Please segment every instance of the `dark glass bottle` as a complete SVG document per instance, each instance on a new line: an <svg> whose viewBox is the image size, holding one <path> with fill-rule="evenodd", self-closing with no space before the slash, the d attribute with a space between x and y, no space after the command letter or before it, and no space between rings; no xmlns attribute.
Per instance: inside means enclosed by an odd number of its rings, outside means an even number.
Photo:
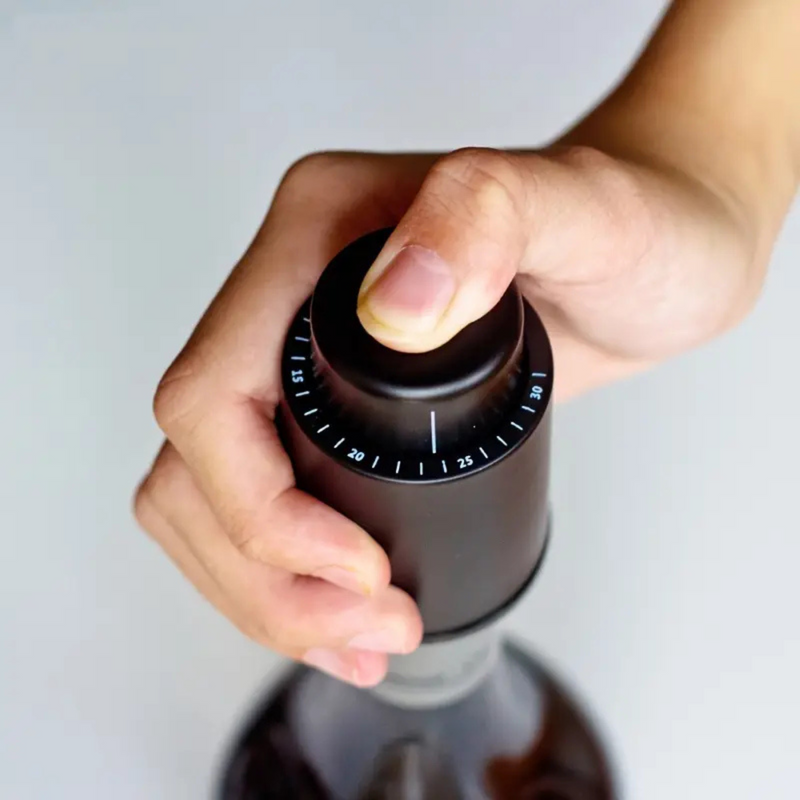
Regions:
<svg viewBox="0 0 800 800"><path fill-rule="evenodd" d="M611 770L595 732L567 693L523 650L507 643L493 670L472 693L449 705L424 709L401 708L315 672L300 669L289 676L256 714L235 748L219 794L223 800L511 800L608 800L614 797Z"/></svg>

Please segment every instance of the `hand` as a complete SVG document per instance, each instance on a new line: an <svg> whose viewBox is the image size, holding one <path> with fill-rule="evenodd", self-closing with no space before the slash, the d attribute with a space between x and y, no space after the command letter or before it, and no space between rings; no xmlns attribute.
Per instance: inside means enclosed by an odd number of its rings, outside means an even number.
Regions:
<svg viewBox="0 0 800 800"><path fill-rule="evenodd" d="M562 399L643 369L709 339L739 321L757 299L766 260L757 260L755 235L736 202L676 169L613 157L593 148L561 146L540 153L513 153L471 149L450 154L434 164L420 190L364 280L358 309L363 326L376 338L392 348L414 352L432 349L490 310L514 277L545 323L555 349L557 398Z"/></svg>
<svg viewBox="0 0 800 800"><path fill-rule="evenodd" d="M151 471L138 490L135 503L136 517L201 593L247 635L266 646L359 685L374 685L385 675L388 652L409 652L418 645L423 630L416 606L408 596L390 585L389 561L380 547L359 527L294 487L292 468L275 432L274 415L280 392L279 355L290 320L314 286L320 271L338 250L365 232L394 223L415 194L429 161L423 157L364 157L314 156L299 162L284 178L263 227L159 385L155 400L155 416L168 437Z"/></svg>
<svg viewBox="0 0 800 800"><path fill-rule="evenodd" d="M414 351L432 348L490 309L515 276L545 321L554 342L558 393L566 396L629 373L707 337L736 318L749 303L747 245L724 205L685 177L627 163L582 147L517 155L472 149L444 156L315 155L300 161L285 176L260 232L163 378L155 398L155 415L168 439L136 497L136 516L201 593L246 634L277 651L359 685L371 685L384 678L388 653L410 652L423 634L417 608L406 594L391 586L388 558L364 530L294 487L291 464L276 435L273 418L280 395L279 355L288 324L327 263L346 243L371 230L400 223L364 282L359 314L371 333L391 346Z"/></svg>

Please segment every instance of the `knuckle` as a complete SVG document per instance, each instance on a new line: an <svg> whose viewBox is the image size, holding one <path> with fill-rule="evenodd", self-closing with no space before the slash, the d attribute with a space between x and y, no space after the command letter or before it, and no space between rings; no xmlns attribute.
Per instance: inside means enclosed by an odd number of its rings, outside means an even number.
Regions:
<svg viewBox="0 0 800 800"><path fill-rule="evenodd" d="M227 525L228 539L233 545L246 559L281 569L293 571L292 559L287 551L284 538L277 534L274 520L269 519L265 520L261 514L257 513L233 514Z"/></svg>
<svg viewBox="0 0 800 800"><path fill-rule="evenodd" d="M176 495L180 484L185 480L184 467L178 458L171 455L171 448L166 447L159 456L150 473L142 482L136 492L134 499L134 514L137 520L145 529L150 530L154 524L166 518L163 511Z"/></svg>
<svg viewBox="0 0 800 800"><path fill-rule="evenodd" d="M262 535L260 527L252 516L243 514L234 514L229 522L227 527L228 537L232 544L246 557L267 563L271 563L274 559L269 547L269 542L271 537Z"/></svg>
<svg viewBox="0 0 800 800"><path fill-rule="evenodd" d="M284 569L291 569L291 559L287 550L287 530L291 529L298 536L302 536L302 531L297 526L297 519L281 511L280 504L275 497L265 497L263 504L252 510L232 514L227 526L228 537L232 544L247 558Z"/></svg>
<svg viewBox="0 0 800 800"><path fill-rule="evenodd" d="M596 173L605 174L614 172L618 169L619 161L601 150L591 146L583 145L569 145L558 151L558 160L584 173Z"/></svg>
<svg viewBox="0 0 800 800"><path fill-rule="evenodd" d="M641 172L630 164L590 146L569 146L559 155L558 160L576 173L590 192L591 206L599 211L597 223L603 231L613 231L615 235L608 238L610 249L606 256L610 262L622 263L617 243L624 243L622 248L627 255L626 262L636 264L643 260L652 247L657 237L656 231L658 226L657 214L650 199L651 193L645 191Z"/></svg>
<svg viewBox="0 0 800 800"><path fill-rule="evenodd" d="M134 517L141 528L150 535L152 535L161 515L157 508L153 499L153 485L152 476L148 476L141 482L136 491L133 500L133 509Z"/></svg>
<svg viewBox="0 0 800 800"><path fill-rule="evenodd" d="M253 613L252 618L242 627L243 632L261 646L276 650L280 649L272 634L272 626L269 620L264 619L263 615Z"/></svg>
<svg viewBox="0 0 800 800"><path fill-rule="evenodd" d="M190 366L188 359L181 357L173 364L160 381L153 400L153 411L156 421L163 432L168 436L181 426L196 404L199 394L197 387L196 370Z"/></svg>
<svg viewBox="0 0 800 800"><path fill-rule="evenodd" d="M598 201L598 207L605 208L609 215L621 222L628 220L639 222L642 217L642 211L646 209L646 200L641 181L635 170L630 168L618 159L592 147L584 146L571 146L560 156L560 160L575 171L594 192Z"/></svg>
<svg viewBox="0 0 800 800"><path fill-rule="evenodd" d="M401 595L394 610L394 626L399 630L403 631L405 638L406 650L410 651L416 648L421 642L423 635L423 624L416 603L407 595Z"/></svg>
<svg viewBox="0 0 800 800"><path fill-rule="evenodd" d="M259 609L251 626L251 636L259 643L272 649L285 654L290 654L300 649L296 627L293 620L288 618L272 603L267 603L264 608Z"/></svg>
<svg viewBox="0 0 800 800"><path fill-rule="evenodd" d="M305 155L294 162L284 174L280 182L278 192L279 196L304 194L312 188L316 188L321 181L326 181L340 177L343 171L348 169L355 156L350 154L331 151L320 151Z"/></svg>
<svg viewBox="0 0 800 800"><path fill-rule="evenodd" d="M458 203L467 209L471 216L496 218L510 214L516 217L520 216L524 188L521 174L512 155L498 150L471 147L457 150L444 156L435 163L429 176L430 188L446 196L456 193Z"/></svg>

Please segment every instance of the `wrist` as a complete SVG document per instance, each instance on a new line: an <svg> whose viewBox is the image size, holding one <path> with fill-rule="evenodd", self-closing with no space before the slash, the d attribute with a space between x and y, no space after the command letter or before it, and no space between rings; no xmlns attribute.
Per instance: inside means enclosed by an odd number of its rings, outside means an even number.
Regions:
<svg viewBox="0 0 800 800"><path fill-rule="evenodd" d="M695 183L722 204L754 240L757 252L771 248L800 180L800 149L793 147L792 137L777 126L762 137L733 129L689 93L678 96L656 91L645 94L646 87L626 86L606 101L568 133L562 141L590 145L621 159L674 174Z"/></svg>
<svg viewBox="0 0 800 800"><path fill-rule="evenodd" d="M800 106L796 103L800 65L797 35L800 30L800 5L794 0L675 0L634 67L614 92L567 135L567 141L591 145L632 161L656 163L679 172L703 185L726 205L755 241L756 261L767 257L800 181Z"/></svg>

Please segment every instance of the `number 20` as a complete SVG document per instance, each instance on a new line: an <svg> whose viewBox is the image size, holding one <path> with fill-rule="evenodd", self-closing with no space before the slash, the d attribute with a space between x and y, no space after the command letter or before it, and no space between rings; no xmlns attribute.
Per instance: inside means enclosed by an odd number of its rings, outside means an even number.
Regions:
<svg viewBox="0 0 800 800"><path fill-rule="evenodd" d="M365 453L356 449L357 448L352 448L348 454L348 458L350 458L359 462L363 460L365 456Z"/></svg>

